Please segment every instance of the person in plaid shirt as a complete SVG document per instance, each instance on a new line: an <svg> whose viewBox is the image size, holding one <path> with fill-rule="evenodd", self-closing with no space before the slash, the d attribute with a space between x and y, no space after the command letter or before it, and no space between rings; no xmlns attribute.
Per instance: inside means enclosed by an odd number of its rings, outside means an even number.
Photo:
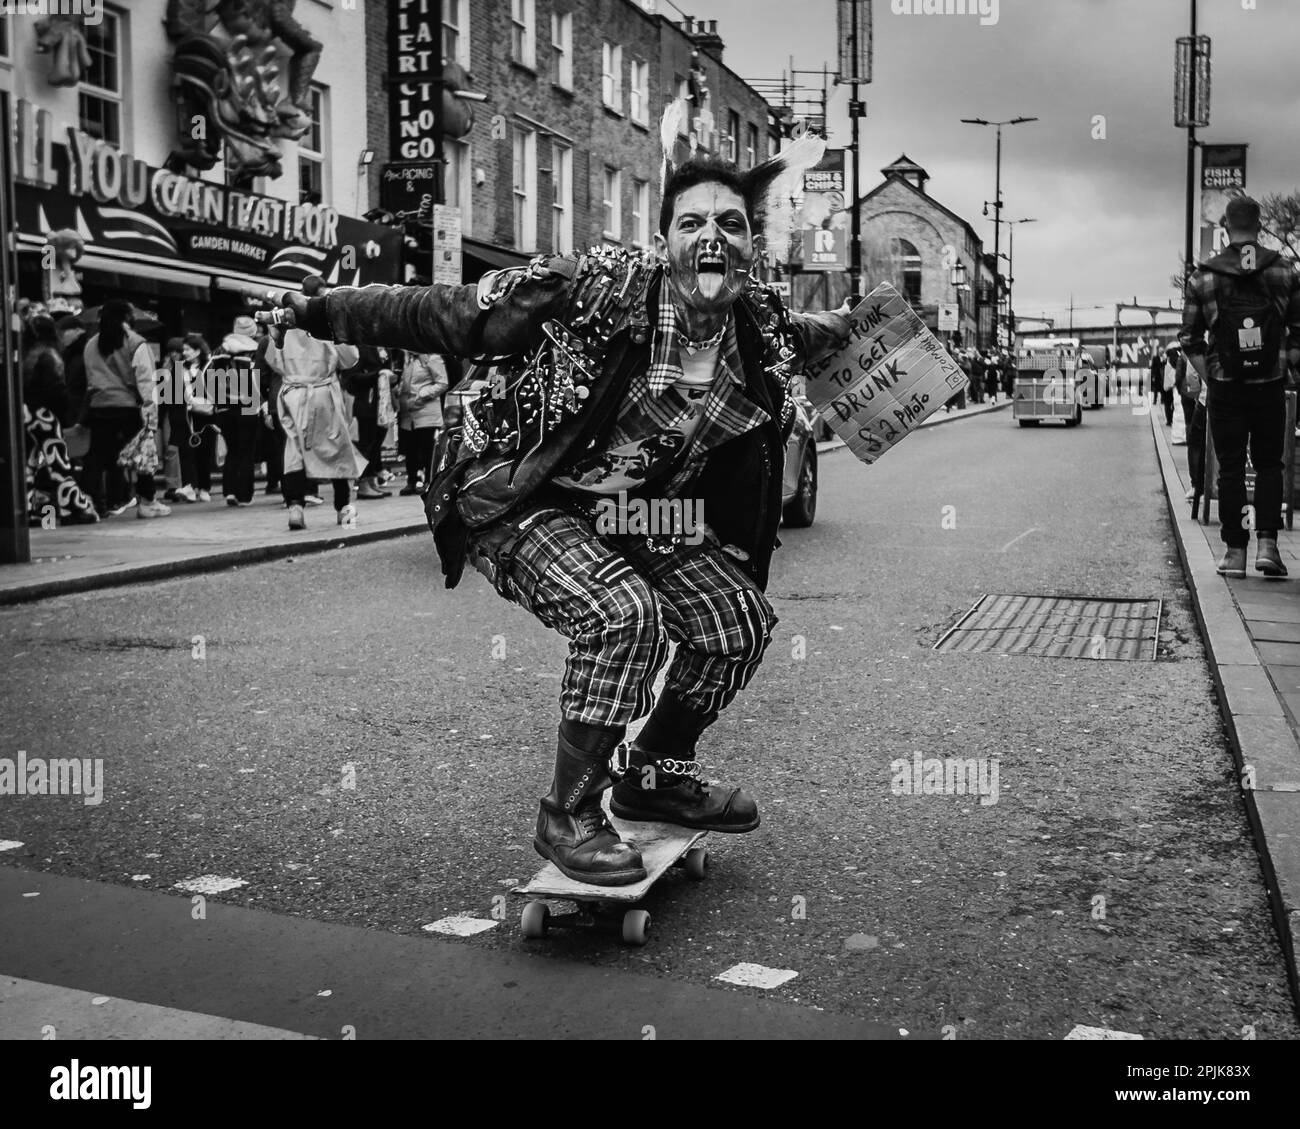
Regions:
<svg viewBox="0 0 1300 1129"><path fill-rule="evenodd" d="M1286 577L1287 571L1278 552L1277 533L1281 525L1286 407L1284 397L1288 367L1300 366L1300 273L1278 253L1258 246L1261 223L1259 204L1244 195L1229 201L1224 219L1231 245L1195 272L1187 282L1181 341L1186 358L1206 384L1209 431L1219 463L1218 487L1221 536L1227 548L1216 570L1224 576L1244 578L1251 528L1257 530L1256 570L1270 577ZM1248 445L1256 476L1253 511L1246 501L1245 469Z"/></svg>
<svg viewBox="0 0 1300 1129"><path fill-rule="evenodd" d="M468 559L502 595L569 639L554 778L539 810L534 847L570 878L602 885L630 884L646 877L638 849L615 833L601 809L601 794L615 783L610 807L623 820L665 821L720 832L747 832L760 824L756 801L739 787L703 784L695 750L699 737L755 674L778 619L764 593L780 515L784 450L795 417L790 385L801 365L837 351L849 338L847 311L794 315L752 277L769 198L794 163L784 154L746 172L714 158L692 159L667 175L654 255L603 250L545 258L462 287L335 289L319 300L285 295L301 326L317 337L493 360L495 378L441 444L425 504L450 588ZM614 498L647 503L693 500L706 525L703 540L660 528L628 533L597 533L596 514ZM651 688L669 653L669 639L678 645L657 703ZM636 742L622 746L627 724L650 711Z"/></svg>

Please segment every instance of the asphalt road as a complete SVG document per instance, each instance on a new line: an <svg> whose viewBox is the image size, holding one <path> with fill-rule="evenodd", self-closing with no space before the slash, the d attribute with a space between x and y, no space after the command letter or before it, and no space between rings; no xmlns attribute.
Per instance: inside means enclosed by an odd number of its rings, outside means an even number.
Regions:
<svg viewBox="0 0 1300 1129"><path fill-rule="evenodd" d="M1205 660L1176 558L1147 421L1115 406L1087 415L1083 428L1018 430L1006 411L920 432L869 469L842 451L823 458L818 523L784 533L769 592L781 620L762 670L700 745L708 774L750 788L764 813L757 833L711 839L713 870L703 885L670 876L650 898L655 933L643 950L580 932L524 943L512 900L499 927L449 944L556 956L704 985L737 961L799 972L770 996L895 1025L928 1037L1061 1039L1076 1023L1165 1038L1294 1038L1300 1035ZM418 537L238 570L0 610L0 661L5 665L0 755L103 757L107 784L102 805L42 797L0 798L0 838L24 842L0 863L160 891L203 873L243 879L221 902L420 937L421 926L456 913L491 919L509 888L541 865L530 844L537 799L548 783L564 642L497 597L472 570L455 592L443 590L430 540ZM985 592L1160 598L1165 601L1157 662L1132 663L935 654L933 644ZM999 797L893 794L891 762L917 754L997 760Z"/></svg>

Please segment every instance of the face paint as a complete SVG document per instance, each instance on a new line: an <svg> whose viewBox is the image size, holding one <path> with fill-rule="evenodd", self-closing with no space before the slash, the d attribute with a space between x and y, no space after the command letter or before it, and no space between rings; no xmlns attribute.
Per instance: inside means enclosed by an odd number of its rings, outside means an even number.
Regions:
<svg viewBox="0 0 1300 1129"><path fill-rule="evenodd" d="M754 260L754 244L742 197L736 191L718 183L708 182L690 188L677 195L674 214L667 238L655 236L660 258L665 265L669 282L684 314L713 317L724 314L742 290Z"/></svg>

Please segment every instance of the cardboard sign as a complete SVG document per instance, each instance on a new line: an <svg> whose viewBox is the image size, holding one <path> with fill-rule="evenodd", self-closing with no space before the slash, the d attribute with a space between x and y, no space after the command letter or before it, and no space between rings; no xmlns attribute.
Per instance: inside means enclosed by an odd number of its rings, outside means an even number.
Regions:
<svg viewBox="0 0 1300 1129"><path fill-rule="evenodd" d="M969 379L899 293L889 284L879 285L849 314L853 328L848 342L839 352L806 368L806 393L826 421L857 458L869 465L967 386Z"/></svg>

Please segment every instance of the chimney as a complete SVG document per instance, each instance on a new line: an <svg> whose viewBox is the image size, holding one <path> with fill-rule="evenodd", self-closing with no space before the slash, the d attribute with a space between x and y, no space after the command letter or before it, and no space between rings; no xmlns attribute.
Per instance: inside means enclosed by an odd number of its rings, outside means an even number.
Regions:
<svg viewBox="0 0 1300 1129"><path fill-rule="evenodd" d="M693 20L687 16L683 21L683 31L692 42L700 51L721 63L723 58L724 44L717 31L717 20Z"/></svg>

